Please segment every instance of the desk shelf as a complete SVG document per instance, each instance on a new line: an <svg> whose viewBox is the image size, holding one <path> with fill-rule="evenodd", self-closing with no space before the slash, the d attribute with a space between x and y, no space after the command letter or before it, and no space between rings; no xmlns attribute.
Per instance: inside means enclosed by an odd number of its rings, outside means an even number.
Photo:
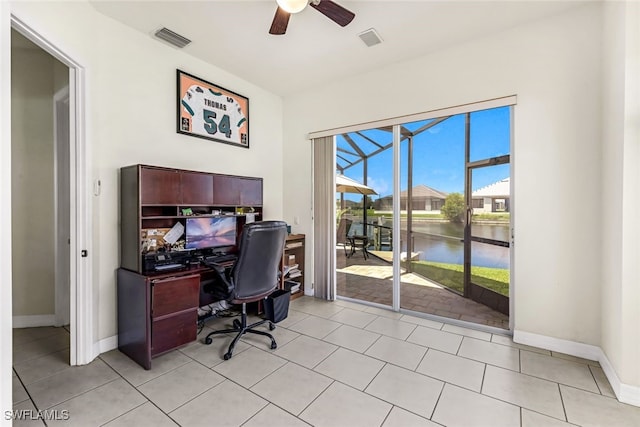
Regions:
<svg viewBox="0 0 640 427"><path fill-rule="evenodd" d="M305 234L289 234L286 239L284 251L282 259L282 273L280 288L282 289L289 290L290 285L293 287L291 299L295 299L304 295L305 277ZM291 277L289 273L284 274L287 268L297 264L300 275L296 277Z"/></svg>

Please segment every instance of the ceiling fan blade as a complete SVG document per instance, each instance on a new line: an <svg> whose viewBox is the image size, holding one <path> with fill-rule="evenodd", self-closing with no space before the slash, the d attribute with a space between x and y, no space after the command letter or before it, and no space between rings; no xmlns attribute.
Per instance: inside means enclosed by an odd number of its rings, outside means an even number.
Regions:
<svg viewBox="0 0 640 427"><path fill-rule="evenodd" d="M270 28L269 33L273 35L282 35L286 33L287 28L290 16L291 14L278 7L275 14Z"/></svg>
<svg viewBox="0 0 640 427"><path fill-rule="evenodd" d="M334 2L330 0L320 0L317 4L312 1L309 5L323 14L335 22L339 25L343 27L349 24L354 18L355 14Z"/></svg>

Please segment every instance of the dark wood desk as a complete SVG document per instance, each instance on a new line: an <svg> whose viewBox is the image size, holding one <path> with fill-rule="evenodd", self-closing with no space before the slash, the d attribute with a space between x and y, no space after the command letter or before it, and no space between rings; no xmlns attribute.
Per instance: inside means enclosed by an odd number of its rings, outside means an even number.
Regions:
<svg viewBox="0 0 640 427"><path fill-rule="evenodd" d="M200 264L192 264L187 268L164 272L140 273L123 268L117 269L118 327L118 349L146 369L151 369L152 359L167 352L196 340L199 328L210 316L198 317L198 308L219 301L204 289L206 284L217 280L217 273L207 266ZM293 256L294 261L299 264L302 273L304 268L304 235L295 235L286 240L292 246L284 249L281 268L286 257ZM304 295L304 274L293 280L300 284L299 292L291 298ZM221 264L232 268L233 261ZM280 287L284 288L284 283L280 283Z"/></svg>
<svg viewBox="0 0 640 427"><path fill-rule="evenodd" d="M194 216L213 217L224 215L235 215L237 223L236 233L238 237L248 216L238 213L249 210L257 221L262 219L263 192L263 178L221 174L202 171L184 170L158 166L137 164L120 168L120 268L117 272L118 304L118 333L119 349L145 368L150 370L152 358L195 340L197 335L198 307L211 303L211 296L201 292L201 283L213 280L215 273L206 267L194 265L186 269L149 274L144 255L151 251L172 251L176 249L162 239L148 239L147 236L159 236L179 224L185 227L188 219Z"/></svg>
<svg viewBox="0 0 640 427"><path fill-rule="evenodd" d="M118 302L118 349L146 369L151 369L151 359L190 342L196 340L198 315L197 310L200 305L201 285L202 278L212 274L211 270L202 266L194 266L183 270L145 275L122 268L117 270Z"/></svg>

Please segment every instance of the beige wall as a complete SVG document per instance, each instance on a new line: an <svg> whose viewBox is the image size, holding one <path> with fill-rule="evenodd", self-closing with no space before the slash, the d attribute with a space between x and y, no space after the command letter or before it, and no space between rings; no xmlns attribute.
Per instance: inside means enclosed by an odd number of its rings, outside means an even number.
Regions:
<svg viewBox="0 0 640 427"><path fill-rule="evenodd" d="M92 229L87 245L93 266L92 284L96 312L95 335L96 341L114 337L117 333L115 272L119 264L119 203L118 172L120 167L140 163L196 170L263 177L264 181L264 215L266 219L282 218L282 189L283 185L282 150L282 102L281 98L216 67L196 59L145 34L133 30L96 12L87 2L14 2L11 12L27 25L34 29L84 67L86 79L86 141L89 158L87 166L90 180L100 180L102 192L98 197L90 193ZM177 134L176 129L176 72L178 68L247 96L250 101L250 150ZM90 181L87 188L93 193L93 185Z"/></svg>
<svg viewBox="0 0 640 427"><path fill-rule="evenodd" d="M312 159L307 133L517 94L514 112L514 148L512 154L514 197L512 207L515 235L513 273L514 331L583 349L602 349L623 385L617 391L629 390L625 399L639 405L640 313L638 247L639 209L638 86L638 3L604 4L595 2L566 12L422 57L389 66L285 98L285 174L294 173L293 159ZM303 218L302 232L312 231L311 202L294 196L311 191L312 183L310 173L285 188L285 213ZM402 102L388 103L389 94L396 94ZM555 203L540 203L540 194ZM607 16L606 8L614 9Z"/></svg>
<svg viewBox="0 0 640 427"><path fill-rule="evenodd" d="M640 281L640 222L637 217L640 206L640 98L640 3L610 3L605 4L603 49L604 53L603 139L602 151L603 165L602 194L603 223L602 228L602 263L603 267L601 297L602 301L602 347L616 372L619 382L640 386L640 290L638 285Z"/></svg>
<svg viewBox="0 0 640 427"><path fill-rule="evenodd" d="M519 100L515 109L514 186L515 258L514 269L515 329L603 348L624 384L640 388L638 337L639 314L637 246L638 236L638 189L637 116L627 116L638 111L617 79L622 75L625 83L637 88L637 79L628 74L634 70L628 49L638 49L632 42L633 26L638 27L637 6L630 7L635 16L617 32L629 11L614 10L604 16L601 4L595 3L500 33L290 96L284 100L230 74L99 15L86 3L13 3L11 11L87 68L87 141L90 151L90 177L103 180L103 194L92 198L92 236L93 286L97 311L97 340L116 335L114 271L118 264L118 167L140 163L265 177L265 216L300 222L293 231L307 233L309 248L313 245L311 203L311 148L306 138L310 132L516 94ZM177 67L249 96L251 104L251 147L250 151L175 134L175 72ZM552 208L538 204L540 191L559 203ZM389 103L380 93L396 93L403 102ZM541 233L542 218L555 218ZM8 10L2 6L3 23L6 27ZM600 209L604 198L613 207ZM3 195L9 194L3 175ZM11 360L3 349L2 361ZM610 67L601 65L611 59Z"/></svg>
<svg viewBox="0 0 640 427"><path fill-rule="evenodd" d="M16 46L12 49L12 141L12 208L13 300L13 316L40 315L51 315L55 314L54 285L54 193L53 168L54 164L53 117L54 59L13 31L12 37Z"/></svg>
<svg viewBox="0 0 640 427"><path fill-rule="evenodd" d="M10 60L10 45L11 41L10 22L10 10L8 2L0 2L0 242L4 242L0 247L0 339L2 343L0 350L0 408L12 408L12 288L11 284L12 278L11 264L12 252L11 244L6 243L11 241L11 147L7 141L11 141L11 86L9 77L11 73ZM11 420L2 420L0 425L7 426L11 425Z"/></svg>
<svg viewBox="0 0 640 427"><path fill-rule="evenodd" d="M514 188L513 215L515 228L514 267L515 328L533 333L596 345L600 344L600 246L592 243L593 233L597 236L601 221L598 198L593 198L593 191L600 188L601 10L597 3L500 33L378 70L285 98L285 174L293 173L293 158L311 158L310 144L304 141L308 132L328 129L517 94L517 104L514 109L514 138L512 183ZM305 216L305 231L311 231L310 201L297 199L295 195L309 192L312 184L308 175L285 188L286 212ZM540 205L540 193L557 203ZM388 102L390 94L396 94L403 102ZM339 95L340 103L333 102Z"/></svg>

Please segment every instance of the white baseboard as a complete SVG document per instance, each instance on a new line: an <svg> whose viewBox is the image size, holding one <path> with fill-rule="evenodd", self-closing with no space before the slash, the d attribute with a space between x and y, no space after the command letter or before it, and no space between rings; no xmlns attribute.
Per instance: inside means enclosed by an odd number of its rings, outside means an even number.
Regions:
<svg viewBox="0 0 640 427"><path fill-rule="evenodd" d="M118 337L119 336L115 335L101 340L96 344L97 355L116 349L118 346Z"/></svg>
<svg viewBox="0 0 640 427"><path fill-rule="evenodd" d="M599 357L603 354L602 350L596 346L546 336L522 331L515 330L513 336L513 341L517 343L523 344L558 352L586 359L590 360L599 361Z"/></svg>
<svg viewBox="0 0 640 427"><path fill-rule="evenodd" d="M515 330L513 336L514 342L574 356L599 362L618 400L621 402L636 406L640 406L640 387L622 383L606 355L600 347L542 335L521 331Z"/></svg>
<svg viewBox="0 0 640 427"><path fill-rule="evenodd" d="M29 328L34 327L55 326L56 321L56 317L53 313L52 315L33 315L17 316L13 316L12 320L13 322L13 328Z"/></svg>
<svg viewBox="0 0 640 427"><path fill-rule="evenodd" d="M605 374L619 401L636 406L640 406L640 387L622 383L610 362L602 350L601 351L601 359L599 359L600 364Z"/></svg>

